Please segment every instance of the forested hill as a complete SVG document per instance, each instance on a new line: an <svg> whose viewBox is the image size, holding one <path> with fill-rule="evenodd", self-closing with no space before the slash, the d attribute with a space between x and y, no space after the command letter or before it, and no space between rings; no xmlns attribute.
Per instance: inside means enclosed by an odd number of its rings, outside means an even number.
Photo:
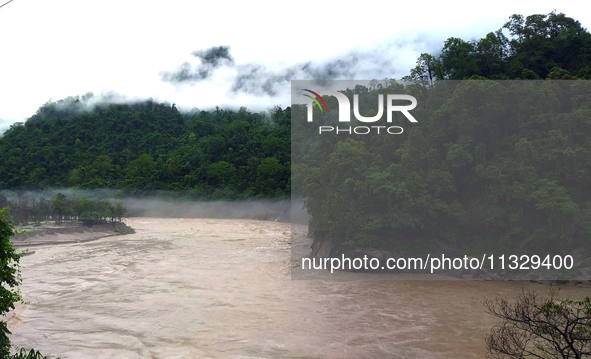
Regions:
<svg viewBox="0 0 591 359"><path fill-rule="evenodd" d="M521 15L512 15L504 26L496 31L488 33L483 39L468 41L453 37L446 40L439 54L422 53L415 66L405 80L429 82L442 79L457 80L479 77L498 80L509 79L561 79L565 80L578 79L591 79L591 34L577 21L561 13L552 13L545 15L532 15L525 18Z"/></svg>
<svg viewBox="0 0 591 359"><path fill-rule="evenodd" d="M577 22L560 14L512 16L504 30L489 34L483 39L468 42L455 38L447 40L439 54L423 54L407 79L414 82L406 87L391 81L369 82L369 87L360 86L343 92L352 104L354 94L358 95L359 111L369 117L378 113L379 94L406 93L415 96L419 105L412 113L419 123L400 122L405 132L399 137L388 135L351 135L333 132L318 135L316 147L292 151L292 187L305 198L315 236L340 244L360 248L377 248L406 253L417 251L424 254L437 250L481 256L485 253L554 253L588 247L591 235L591 82L581 79L591 79L591 35ZM294 139L312 138L313 127L304 126L307 113L304 105L292 105ZM315 113L315 122L335 122L338 104L331 97L327 101L328 111Z"/></svg>
<svg viewBox="0 0 591 359"><path fill-rule="evenodd" d="M238 111L214 110L182 113L173 105L147 101L131 104L102 104L90 96L80 96L45 104L23 124L15 124L0 137L0 189L26 189L56 187L101 188L119 188L131 191L178 190L194 198L209 199L235 199L257 197L276 197L290 194L290 129L291 109L275 108L271 115L250 112L243 108ZM413 82L423 89L431 87L436 80L485 79L591 79L591 34L574 19L553 12L547 15L511 16L504 27L478 40L468 41L450 37L437 54L421 54L416 65L404 79ZM369 91L376 94L379 89L374 87Z"/></svg>
<svg viewBox="0 0 591 359"><path fill-rule="evenodd" d="M0 139L0 189L63 187L92 188L127 188L131 191L154 190L186 190L190 197L204 199L234 199L256 197L273 197L289 195L290 157L290 109L275 109L271 115L250 112L243 108L238 111L225 111L218 108L212 111L179 112L174 105L146 101L132 104L101 104L90 106L91 95L46 103L27 122L14 124Z"/></svg>

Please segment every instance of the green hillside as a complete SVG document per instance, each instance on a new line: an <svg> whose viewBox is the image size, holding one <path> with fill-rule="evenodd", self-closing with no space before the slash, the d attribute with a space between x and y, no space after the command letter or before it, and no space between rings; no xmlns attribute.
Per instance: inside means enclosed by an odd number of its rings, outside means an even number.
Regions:
<svg viewBox="0 0 591 359"><path fill-rule="evenodd" d="M14 124L0 139L0 189L40 189L54 187L93 188L116 188L125 189L132 193L151 190L186 190L195 198L210 199L234 199L254 197L272 197L289 195L290 153L290 111L277 108L271 116L250 112L243 108L238 111L217 110L182 113L173 105L148 101L130 104L100 104L91 106L92 96L83 96L45 104L27 122Z"/></svg>

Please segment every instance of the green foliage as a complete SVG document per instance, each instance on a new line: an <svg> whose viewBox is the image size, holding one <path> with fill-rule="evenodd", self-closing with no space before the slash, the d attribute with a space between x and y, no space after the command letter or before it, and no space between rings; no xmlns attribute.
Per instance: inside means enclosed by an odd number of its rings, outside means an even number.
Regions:
<svg viewBox="0 0 591 359"><path fill-rule="evenodd" d="M315 231L327 235L330 239L356 247L403 248L413 247L417 250L431 250L440 245L466 251L481 247L493 252L554 251L562 252L587 245L589 238L591 192L587 190L591 175L591 142L588 131L591 115L588 103L576 99L588 96L591 92L577 81L545 82L495 81L478 79L474 81L438 82L423 91L423 105L413 113L421 122L406 126L403 136L379 135L353 136L331 133L320 136L305 132L307 128L295 128L294 136L316 138L316 142L304 147L294 146L293 184L295 192L305 197ZM356 89L359 98L367 106L377 106L371 101L380 90ZM302 116L301 122L305 123L305 109L294 106L294 116ZM413 92L415 87L407 86L401 92Z"/></svg>
<svg viewBox="0 0 591 359"><path fill-rule="evenodd" d="M373 85L341 91L352 100L353 93L359 95L360 113L376 114L377 95L385 93L406 93L415 96L421 104L412 113L421 123L407 125L402 136L356 136L328 133L318 137L301 124L305 123L305 108L293 106L293 190L305 197L315 231L335 241L357 247L434 249L437 245L470 251L477 247L491 252L537 250L565 251L586 245L590 238L590 213L591 193L587 190L591 175L591 114L589 106L591 92L586 82L557 80L577 80L576 74L586 75L591 63L591 35L571 18L553 12L547 15L512 16L504 28L473 41L449 38L438 55L421 54L406 80L412 84L404 86L390 80L385 88ZM315 121L334 125L336 103L328 98L329 114L315 114ZM508 79L548 79L540 82L498 81ZM438 81L468 79L472 81Z"/></svg>
<svg viewBox="0 0 591 359"><path fill-rule="evenodd" d="M19 263L20 259L20 255L12 245L10 238L16 233L16 229L8 219L6 209L0 209L0 316L6 315L10 310L14 309L14 304L22 300L18 287L21 283ZM0 321L0 357L4 357L8 356L10 349L10 342L8 336L10 334L4 321Z"/></svg>
<svg viewBox="0 0 591 359"><path fill-rule="evenodd" d="M250 112L243 108L237 112L220 110L181 113L167 104L159 104L150 100L132 104L101 104L90 106L91 94L78 98L71 98L45 104L23 124L15 124L0 137L0 189L42 189L51 187L96 188L122 188L129 194L140 195L143 191L164 190L176 191L182 190L199 195L200 199L212 199L215 192L218 199L288 196L290 152L290 109L274 109L272 115ZM280 168L271 175L259 172L259 165L268 158L278 159ZM60 216L69 216L67 212L60 212ZM59 209L59 201L52 205Z"/></svg>
<svg viewBox="0 0 591 359"><path fill-rule="evenodd" d="M122 222L127 212L127 210L120 201L114 204L108 201L98 200L92 200L81 197L70 199L63 194L59 193L49 201L42 197L38 198L29 198L24 191L17 191L18 201L6 201L10 211L10 219L22 224L27 224L31 221L38 223L45 221L52 220L59 224L64 221L79 221L89 225L111 222Z"/></svg>
<svg viewBox="0 0 591 359"><path fill-rule="evenodd" d="M488 33L483 39L468 41L453 37L446 40L438 56L422 53L417 61L417 66L410 71L410 75L402 79L431 86L436 79L462 80L479 76L490 79L577 79L589 79L591 59L591 34L584 29L579 22L560 13L553 12L546 15L532 15L525 18L521 15L512 15L502 29ZM510 37L505 36L504 31L509 33Z"/></svg>
<svg viewBox="0 0 591 359"><path fill-rule="evenodd" d="M117 227L114 231L121 235L129 234L133 234L136 233L135 231L132 227L128 226L121 226L123 227Z"/></svg>
<svg viewBox="0 0 591 359"><path fill-rule="evenodd" d="M11 355L6 359L49 359L48 357L44 356L38 351L32 349L29 351L24 350L26 349L21 349L16 353ZM61 358L56 358L59 359Z"/></svg>

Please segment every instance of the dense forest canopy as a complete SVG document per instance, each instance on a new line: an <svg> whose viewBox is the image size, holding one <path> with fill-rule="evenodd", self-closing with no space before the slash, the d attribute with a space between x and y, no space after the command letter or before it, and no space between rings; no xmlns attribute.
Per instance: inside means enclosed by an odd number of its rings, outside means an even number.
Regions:
<svg viewBox="0 0 591 359"><path fill-rule="evenodd" d="M406 78L414 81L427 82L444 79L460 80L476 76L480 76L490 79L591 79L591 34L577 21L561 13L553 12L547 15L532 15L525 18L521 15L512 15L507 23L499 30L489 33L479 40L467 41L454 37L447 39L438 54L421 53L415 67Z"/></svg>
<svg viewBox="0 0 591 359"><path fill-rule="evenodd" d="M586 246L591 236L591 83L580 79L591 79L591 35L575 21L561 14L527 16L513 15L505 26L512 38L504 37L502 29L479 40L469 42L455 38L448 39L439 54L422 54L406 80L413 83L406 86L391 81L372 84L342 91L352 101L353 94L358 94L362 115L369 116L377 114L378 94L403 93L414 95L420 105L412 112L420 123L406 123L404 136L370 135L365 136L329 133L317 135L318 129L306 127L306 107L293 105L293 190L305 197L316 235L354 247L374 247L395 250L423 251L460 249L473 253L545 251L562 251ZM314 113L314 121L336 122L337 103L328 97L329 114ZM541 79L547 81L499 81Z"/></svg>
<svg viewBox="0 0 591 359"><path fill-rule="evenodd" d="M110 222L122 222L127 213L127 209L121 202L113 203L107 200L94 200L79 196L77 197L68 197L64 194L58 193L52 198L47 198L40 196L34 197L24 191L17 191L17 199L14 201L10 201L0 192L0 208L8 207L8 218L12 221L20 225L26 225L30 223L40 224L42 222L52 220L59 224L65 221L79 221L88 225L105 223Z"/></svg>
<svg viewBox="0 0 591 359"><path fill-rule="evenodd" d="M254 197L273 197L289 195L290 155L289 147L290 131L290 109L275 108L270 115L249 112L244 107L238 111L228 111L217 108L213 111L179 112L174 105L147 101L128 104L90 104L91 96L87 95L44 104L27 122L12 125L0 140L0 189L36 189L52 187L97 188L122 188L132 190L186 190L195 198L208 199L234 199Z"/></svg>

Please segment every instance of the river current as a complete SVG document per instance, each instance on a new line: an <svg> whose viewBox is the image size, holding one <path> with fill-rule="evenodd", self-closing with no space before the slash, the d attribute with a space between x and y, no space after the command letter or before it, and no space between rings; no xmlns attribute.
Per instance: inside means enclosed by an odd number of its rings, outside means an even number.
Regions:
<svg viewBox="0 0 591 359"><path fill-rule="evenodd" d="M326 272L324 280L292 280L291 271L298 263L291 260L291 225L286 223L250 220L130 218L127 223L136 229L136 234L106 238L86 243L37 247L35 253L21 259L23 279L22 291L26 304L18 306L9 324L13 343L20 347L40 349L45 355L59 356L63 359L110 358L223 358L238 359L273 358L483 358L486 351L484 337L496 321L487 314L481 303L484 298L515 297L524 286L545 293L548 287L535 284L453 280L438 281L382 280L374 274L348 273L342 272L333 278ZM591 289L568 286L561 293L575 300L591 294ZM293 225L301 239L300 248L306 248L305 228Z"/></svg>

